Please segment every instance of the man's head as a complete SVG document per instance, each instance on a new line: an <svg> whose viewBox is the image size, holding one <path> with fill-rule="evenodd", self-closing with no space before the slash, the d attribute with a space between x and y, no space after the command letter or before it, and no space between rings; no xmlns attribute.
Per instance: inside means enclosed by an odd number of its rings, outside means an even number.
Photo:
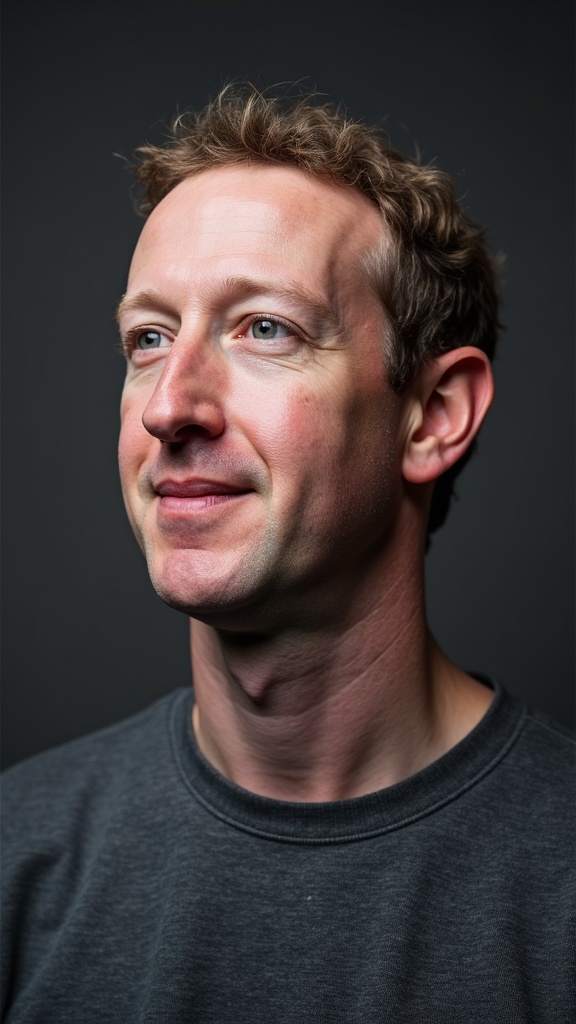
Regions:
<svg viewBox="0 0 576 1024"><path fill-rule="evenodd" d="M332 593L345 592L384 551L401 506L410 509L410 486L429 495L432 481L463 458L492 397L486 355L470 342L492 350L494 337L482 345L479 321L485 322L495 294L479 231L464 222L445 179L387 151L377 137L307 104L285 114L276 102L227 94L187 129L180 120L175 141L164 149L147 149L139 174L148 184L150 215L137 247L119 317L129 363L122 405L121 466L126 505L159 593L171 603L205 619L256 603L271 610L319 606ZM456 336L457 323L470 329L466 337ZM481 311L473 323L473 296ZM410 235L407 210L415 221Z"/></svg>
<svg viewBox="0 0 576 1024"><path fill-rule="evenodd" d="M426 362L453 348L466 345L476 346L493 359L500 326L498 318L499 293L495 261L487 252L484 229L469 220L458 203L451 180L440 169L420 165L392 147L383 132L353 121L328 105L318 105L312 100L266 96L251 86L227 87L200 114L190 110L174 119L171 137L165 146L140 146L134 172L145 191L139 207L146 216L181 180L208 169L242 163L294 166L328 182L359 190L380 210L386 230L377 246L361 256L365 271L386 310L385 342L389 380L395 391L402 392ZM449 508L454 481L473 451L472 444L464 456L437 481L432 500L428 526L430 534L443 524Z"/></svg>

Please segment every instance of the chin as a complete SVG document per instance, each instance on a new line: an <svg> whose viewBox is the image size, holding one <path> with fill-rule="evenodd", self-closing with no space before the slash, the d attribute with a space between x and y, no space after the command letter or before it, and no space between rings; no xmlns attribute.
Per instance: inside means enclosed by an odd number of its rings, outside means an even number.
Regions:
<svg viewBox="0 0 576 1024"><path fill-rule="evenodd" d="M266 599L269 590L263 574L253 562L247 565L234 560L222 559L208 552L197 550L193 552L173 552L160 560L148 559L148 565L151 581L159 597L169 606L190 616L217 626L228 627L249 608L253 609Z"/></svg>

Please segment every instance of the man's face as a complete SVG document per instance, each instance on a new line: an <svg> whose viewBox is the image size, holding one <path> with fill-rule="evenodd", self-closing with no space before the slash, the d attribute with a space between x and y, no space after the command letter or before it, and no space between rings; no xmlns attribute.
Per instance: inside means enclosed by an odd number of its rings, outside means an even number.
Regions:
<svg viewBox="0 0 576 1024"><path fill-rule="evenodd" d="M163 600L201 619L237 629L282 617L314 614L339 591L344 596L386 541L400 494L400 401L386 382L384 310L363 276L358 258L380 242L383 229L380 213L359 193L322 182L292 168L237 165L203 173L182 182L153 210L136 247L118 320L129 361L121 406L120 464L123 492L131 524L145 554L154 585Z"/></svg>

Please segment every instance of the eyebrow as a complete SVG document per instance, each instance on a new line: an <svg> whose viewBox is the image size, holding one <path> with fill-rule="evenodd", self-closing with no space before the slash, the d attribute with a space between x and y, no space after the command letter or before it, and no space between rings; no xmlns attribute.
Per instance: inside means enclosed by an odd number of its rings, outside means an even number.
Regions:
<svg viewBox="0 0 576 1024"><path fill-rule="evenodd" d="M315 329L320 331L329 329L338 332L342 329L342 318L335 309L298 283L280 283L274 280L259 279L237 276L224 278L221 284L221 294L230 300L250 299L254 295L268 293L275 298L285 299L299 306L305 306L307 315L311 316ZM154 289L146 289L130 297L123 296L116 311L117 324L123 316L132 311L152 307L174 315L174 311L161 293Z"/></svg>
<svg viewBox="0 0 576 1024"><path fill-rule="evenodd" d="M148 289L139 292L130 297L123 296L115 312L115 321L119 325L121 318L134 310L138 311L147 308L154 308L168 311L168 305L161 293L153 289Z"/></svg>

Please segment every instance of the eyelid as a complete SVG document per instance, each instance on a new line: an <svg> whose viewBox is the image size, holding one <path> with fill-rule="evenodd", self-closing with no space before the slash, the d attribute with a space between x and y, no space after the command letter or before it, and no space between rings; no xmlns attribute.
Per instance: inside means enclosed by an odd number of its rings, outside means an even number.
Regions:
<svg viewBox="0 0 576 1024"><path fill-rule="evenodd" d="M255 313L244 318L235 335L237 337L243 336L250 326L259 321L269 321L284 327L294 336L298 338L305 338L305 333L292 322L276 314L272 314L263 312Z"/></svg>
<svg viewBox="0 0 576 1024"><path fill-rule="evenodd" d="M120 337L122 350L128 359L136 349L136 343L139 335L146 333L156 333L173 343L174 338L172 332L157 325L149 324L140 324L125 330L121 330ZM143 348L141 351L147 351ZM152 349L148 351L156 351Z"/></svg>
<svg viewBox="0 0 576 1024"><path fill-rule="evenodd" d="M134 351L146 351L136 349L136 340L140 334L153 331L165 337L172 343L175 339L174 332L153 323L140 323L132 327L120 330L120 338L121 348L126 358L130 359ZM251 325L260 320L268 320L285 328L290 335L299 339L306 340L306 333L291 321L279 315L265 312L257 312L245 316L238 327L233 333L233 338L239 338L244 336ZM157 349L151 349L147 351L158 351Z"/></svg>

